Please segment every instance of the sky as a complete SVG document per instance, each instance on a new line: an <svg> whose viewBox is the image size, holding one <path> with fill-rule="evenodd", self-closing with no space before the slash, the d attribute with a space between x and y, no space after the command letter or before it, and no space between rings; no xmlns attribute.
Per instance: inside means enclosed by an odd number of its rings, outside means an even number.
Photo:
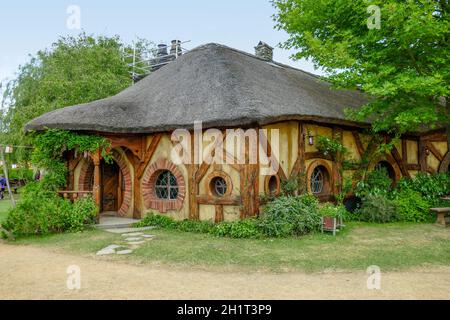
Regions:
<svg viewBox="0 0 450 320"><path fill-rule="evenodd" d="M172 0L168 1L142 0L124 0L120 1L110 0L75 0L71 1L43 0L38 1L10 0L0 0L0 81L12 79L19 66L29 60L29 54L34 54L39 50L47 48L61 36L68 35L77 35L81 30L67 28L67 23L73 16L66 11L72 4L80 8L80 28L89 34L110 36L119 35L125 42L130 43L137 37L144 38L157 43L168 43L174 39L191 42L184 45L188 50L211 41L252 53L259 40L275 46L287 39L287 33L274 29L275 22L271 16L276 12L269 0ZM294 61L289 58L293 51L276 48L274 54L274 60L317 74L324 74L319 70L315 70L313 64L307 61Z"/></svg>

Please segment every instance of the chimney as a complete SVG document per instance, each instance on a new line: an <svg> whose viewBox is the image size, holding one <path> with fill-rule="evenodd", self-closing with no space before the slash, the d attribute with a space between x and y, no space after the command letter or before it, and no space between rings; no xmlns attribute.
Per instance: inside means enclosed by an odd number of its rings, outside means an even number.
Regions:
<svg viewBox="0 0 450 320"><path fill-rule="evenodd" d="M166 56L168 55L167 50L167 45L163 44L158 44L158 49L157 56L160 57Z"/></svg>
<svg viewBox="0 0 450 320"><path fill-rule="evenodd" d="M171 45L170 54L172 55L176 55L180 56L182 53L181 45L181 41L179 40L173 40L171 41Z"/></svg>
<svg viewBox="0 0 450 320"><path fill-rule="evenodd" d="M267 61L272 61L273 59L273 47L272 47L265 43L261 41L260 41L258 45L255 48L255 55L260 58Z"/></svg>

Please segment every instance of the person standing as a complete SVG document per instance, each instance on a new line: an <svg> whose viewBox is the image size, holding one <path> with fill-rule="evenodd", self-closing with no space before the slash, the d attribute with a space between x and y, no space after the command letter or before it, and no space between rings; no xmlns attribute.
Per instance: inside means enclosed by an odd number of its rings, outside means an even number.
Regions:
<svg viewBox="0 0 450 320"><path fill-rule="evenodd" d="M0 175L0 199L4 199L4 193L6 185L6 180L4 176L5 175Z"/></svg>

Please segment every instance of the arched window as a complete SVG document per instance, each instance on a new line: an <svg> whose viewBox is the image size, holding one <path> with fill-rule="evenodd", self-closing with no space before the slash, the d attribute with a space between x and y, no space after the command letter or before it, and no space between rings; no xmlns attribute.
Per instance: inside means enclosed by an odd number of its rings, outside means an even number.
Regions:
<svg viewBox="0 0 450 320"><path fill-rule="evenodd" d="M307 180L308 191L312 194L317 196L324 197L324 199L332 194L332 182L330 174L331 170L330 166L326 160L320 159L311 163L308 168L306 176Z"/></svg>
<svg viewBox="0 0 450 320"><path fill-rule="evenodd" d="M177 199L179 189L177 179L170 171L166 170L160 173L157 178L155 184L155 189L156 197L160 199L167 200L173 200Z"/></svg>
<svg viewBox="0 0 450 320"><path fill-rule="evenodd" d="M325 182L326 176L326 172L325 174L326 169L322 166L317 166L313 171L311 177L311 192L314 194L320 194L324 193L326 181Z"/></svg>
<svg viewBox="0 0 450 320"><path fill-rule="evenodd" d="M226 195L227 193L228 187L227 183L224 178L220 177L215 177L211 180L210 187L211 191L215 196L222 197Z"/></svg>

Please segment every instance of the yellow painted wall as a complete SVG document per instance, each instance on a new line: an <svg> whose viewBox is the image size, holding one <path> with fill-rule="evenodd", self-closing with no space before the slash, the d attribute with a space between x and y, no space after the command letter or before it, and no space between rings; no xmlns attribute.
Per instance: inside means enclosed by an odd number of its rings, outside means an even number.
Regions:
<svg viewBox="0 0 450 320"><path fill-rule="evenodd" d="M199 212L200 220L203 221L207 221L214 222L215 220L215 206L213 205L200 205L199 208Z"/></svg>
<svg viewBox="0 0 450 320"><path fill-rule="evenodd" d="M407 140L407 155L408 163L411 164L417 164L419 163L418 154L418 143L417 141Z"/></svg>
<svg viewBox="0 0 450 320"><path fill-rule="evenodd" d="M348 150L348 154L346 156L346 160L361 161L361 157L358 151L355 140L352 133L349 131L344 131L343 134L343 143L344 147Z"/></svg>
<svg viewBox="0 0 450 320"><path fill-rule="evenodd" d="M448 151L447 142L432 142L433 146L441 153L441 155L445 156Z"/></svg>
<svg viewBox="0 0 450 320"><path fill-rule="evenodd" d="M430 155L427 156L427 163L428 167L429 167L437 171L438 170L440 165L440 162L431 152Z"/></svg>

